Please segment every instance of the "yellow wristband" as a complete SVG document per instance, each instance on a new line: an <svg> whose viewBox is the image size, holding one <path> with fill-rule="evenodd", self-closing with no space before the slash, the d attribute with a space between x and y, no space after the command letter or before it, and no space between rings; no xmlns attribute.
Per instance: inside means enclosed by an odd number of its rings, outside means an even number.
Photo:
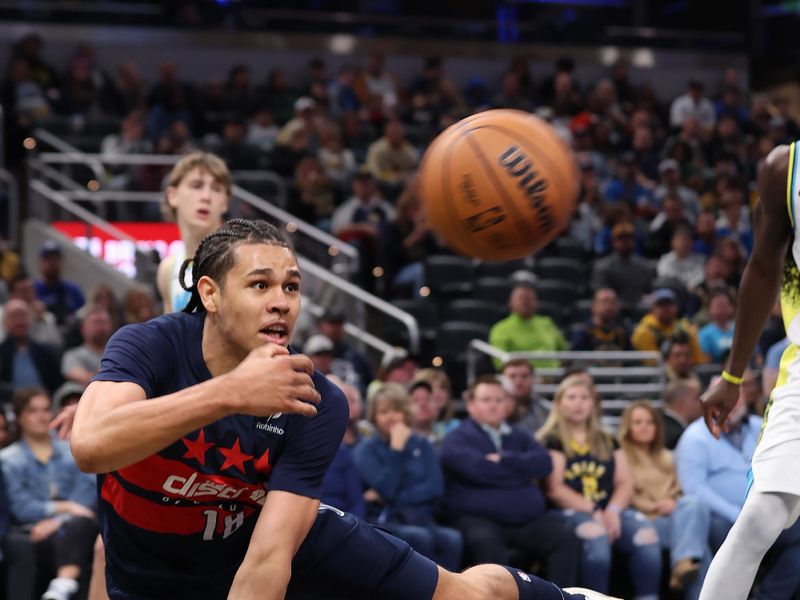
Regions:
<svg viewBox="0 0 800 600"><path fill-rule="evenodd" d="M741 385L743 381L743 377L738 377L731 374L726 370L723 370L721 374L721 378L725 381L734 385Z"/></svg>

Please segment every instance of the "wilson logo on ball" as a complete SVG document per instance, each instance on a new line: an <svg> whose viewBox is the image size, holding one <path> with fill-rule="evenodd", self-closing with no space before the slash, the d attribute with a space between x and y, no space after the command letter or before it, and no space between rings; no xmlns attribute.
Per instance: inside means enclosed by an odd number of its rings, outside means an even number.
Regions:
<svg viewBox="0 0 800 600"><path fill-rule="evenodd" d="M500 163L512 177L517 178L519 187L523 190L530 202L531 206L538 216L542 233L548 232L553 228L554 224L550 211L546 202L545 193L548 186L547 181L535 170L531 161L526 154L516 146L510 146L499 158Z"/></svg>

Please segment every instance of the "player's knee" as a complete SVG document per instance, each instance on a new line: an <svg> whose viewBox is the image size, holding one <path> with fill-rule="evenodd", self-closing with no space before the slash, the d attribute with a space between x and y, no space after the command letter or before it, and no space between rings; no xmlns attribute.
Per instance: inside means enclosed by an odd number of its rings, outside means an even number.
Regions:
<svg viewBox="0 0 800 600"><path fill-rule="evenodd" d="M592 521L589 521L582 523L576 528L575 532L578 537L583 540L588 540L597 539L606 535L604 528L599 523Z"/></svg>
<svg viewBox="0 0 800 600"><path fill-rule="evenodd" d="M633 545L640 546L650 545L658 543L658 536L656 530L650 526L646 526L638 529L633 537Z"/></svg>

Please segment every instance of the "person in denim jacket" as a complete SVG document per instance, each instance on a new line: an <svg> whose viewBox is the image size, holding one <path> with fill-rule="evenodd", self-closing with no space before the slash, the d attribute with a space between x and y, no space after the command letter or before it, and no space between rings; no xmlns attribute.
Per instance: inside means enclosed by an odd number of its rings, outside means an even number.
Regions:
<svg viewBox="0 0 800 600"><path fill-rule="evenodd" d="M0 453L0 463L9 501L12 524L5 546L9 567L15 575L8 578L7 597L12 598L31 598L35 582L36 556L42 553L54 555L57 572L42 600L66 600L78 591L80 575L90 564L97 527L95 516L96 490L94 477L80 472L72 456L67 442L56 438L48 428L51 417L51 401L44 389L32 387L19 390L13 396L13 408L16 415L19 439Z"/></svg>
<svg viewBox="0 0 800 600"><path fill-rule="evenodd" d="M385 384L374 393L368 409L368 419L375 426L377 435L361 442L355 449L356 465L368 489L364 497L369 503L366 518L405 540L416 550L450 570L459 570L461 562L462 538L458 531L438 525L434 518L434 509L444 490L442 470L433 447L428 441L410 429L411 415L411 403L405 389L397 384Z"/></svg>

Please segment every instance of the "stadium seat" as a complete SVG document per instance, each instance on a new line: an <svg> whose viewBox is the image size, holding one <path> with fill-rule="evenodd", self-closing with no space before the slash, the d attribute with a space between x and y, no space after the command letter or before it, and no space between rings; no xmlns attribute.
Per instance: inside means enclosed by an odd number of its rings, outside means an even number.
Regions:
<svg viewBox="0 0 800 600"><path fill-rule="evenodd" d="M564 236L557 239L555 243L556 250L559 257L583 261L587 259L587 253L582 244L573 238L566 236Z"/></svg>
<svg viewBox="0 0 800 600"><path fill-rule="evenodd" d="M477 280L475 288L475 298L490 301L498 304L498 306L503 306L507 305L513 286L513 284L510 278L502 278L488 277Z"/></svg>
<svg viewBox="0 0 800 600"><path fill-rule="evenodd" d="M443 296L451 296L468 293L473 290L473 278L471 260L459 256L437 255L428 257L424 262L425 276L425 284L431 289L431 294L437 301Z"/></svg>
<svg viewBox="0 0 800 600"><path fill-rule="evenodd" d="M416 300L405 299L392 301L395 307L412 315L416 320L423 340L432 340L436 338L439 321L438 309L434 303L426 300ZM384 318L384 333L389 343L405 347L409 344L407 328L396 319Z"/></svg>
<svg viewBox="0 0 800 600"><path fill-rule="evenodd" d="M491 277L501 278L506 277L511 277L512 274L520 270L530 270L529 262L525 259L503 262L477 262L474 266L474 274L476 279Z"/></svg>
<svg viewBox="0 0 800 600"><path fill-rule="evenodd" d="M583 289L586 285L588 278L587 270L584 263L575 259L555 257L557 258L543 258L535 262L534 269L534 273L542 279L567 281Z"/></svg>
<svg viewBox="0 0 800 600"><path fill-rule="evenodd" d="M562 280L549 279L545 280L538 280L535 286L536 293L540 303L545 302L552 302L564 307L571 307L573 303L579 299L580 293L576 286L573 282Z"/></svg>
<svg viewBox="0 0 800 600"><path fill-rule="evenodd" d="M474 339L487 340L489 332L489 327L475 323L460 321L448 321L441 324L438 334L437 343L437 353L445 359L464 360L470 342Z"/></svg>
<svg viewBox="0 0 800 600"><path fill-rule="evenodd" d="M509 313L504 304L498 306L498 303L479 299L463 299L453 301L448 304L444 312L448 320L461 321L475 323L490 326L505 317Z"/></svg>

